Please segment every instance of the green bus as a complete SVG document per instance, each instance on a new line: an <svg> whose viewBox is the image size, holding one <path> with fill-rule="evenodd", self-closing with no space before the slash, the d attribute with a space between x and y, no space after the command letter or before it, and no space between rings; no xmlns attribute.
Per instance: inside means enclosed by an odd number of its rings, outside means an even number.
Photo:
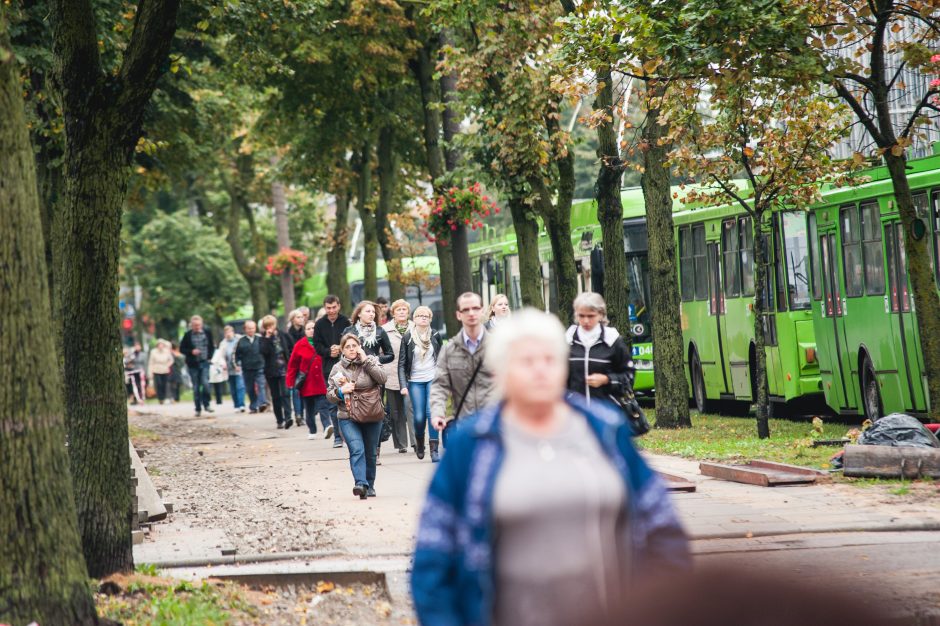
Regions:
<svg viewBox="0 0 940 626"><path fill-rule="evenodd" d="M639 187L622 190L622 199L624 210L624 252L627 258L630 297L629 314L629 328L619 328L620 333L632 335L634 361L636 365L635 391L648 393L653 391L653 358L648 261L648 249L644 197ZM513 309L522 307L518 251L514 231L510 228L503 231L488 230L470 246L472 281L474 291L481 294L486 306L497 293L506 294ZM575 252L579 291L603 291L603 252L600 246L602 238L597 218L596 203L592 200L580 200L572 204L572 245ZM539 235L539 251L543 298L548 308L555 300L551 269L552 254L548 237L543 228Z"/></svg>
<svg viewBox="0 0 940 626"><path fill-rule="evenodd" d="M436 330L442 330L444 325L443 303L439 280L440 269L437 257L432 255L402 258L403 270L408 271L415 269L424 270L429 277L438 279L432 287L426 289L420 285L406 285L405 299L412 305L412 310L419 305L429 306L433 312L432 325ZM315 312L322 306L322 302L328 292L326 284L326 271L321 271L306 279L298 303L308 306ZM364 298L364 264L361 260L347 263L347 280L349 281L351 302L343 303L343 309L349 311ZM390 296L387 267L381 258L377 261L378 295L386 298Z"/></svg>
<svg viewBox="0 0 940 626"><path fill-rule="evenodd" d="M754 377L756 354L754 340L754 275L752 218L737 204L683 210L673 215L676 231L681 307L681 321L687 378L692 399L699 411L745 415L755 398ZM762 226L761 232L768 244L771 270L767 277L764 330L769 395L773 414L782 415L824 406L810 297L808 221L806 211L774 211Z"/></svg>
<svg viewBox="0 0 940 626"><path fill-rule="evenodd" d="M917 415L928 413L927 389L914 305L908 282L904 236L888 171L882 167L867 172L868 182L855 187L824 189L822 202L810 209L808 220L811 266L811 294L815 332L819 345L820 374L827 405L841 415L862 415L872 420L889 413L901 411ZM908 162L908 178L919 218L927 225L923 236L928 237L935 277L940 290L940 144L935 145L936 155Z"/></svg>

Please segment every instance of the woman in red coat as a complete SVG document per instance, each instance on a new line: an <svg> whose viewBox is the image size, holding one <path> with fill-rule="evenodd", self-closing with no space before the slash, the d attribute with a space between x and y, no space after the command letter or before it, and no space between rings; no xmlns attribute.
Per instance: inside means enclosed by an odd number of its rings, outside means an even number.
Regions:
<svg viewBox="0 0 940 626"><path fill-rule="evenodd" d="M286 384L290 388L294 388L296 382L299 377L304 377L299 389L304 405L304 413L307 417L306 421L309 429L308 439L315 439L317 431L316 417L318 413L325 430L325 438L331 438L333 433L333 428L330 417L330 404L326 398L326 390L321 358L313 348L313 341L315 321L311 320L305 323L304 338L296 342L289 360L287 368Z"/></svg>

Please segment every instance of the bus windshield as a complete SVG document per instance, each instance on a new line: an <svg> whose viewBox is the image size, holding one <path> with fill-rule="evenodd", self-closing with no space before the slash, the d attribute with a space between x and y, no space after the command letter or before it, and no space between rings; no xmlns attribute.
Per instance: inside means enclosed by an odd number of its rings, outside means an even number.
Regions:
<svg viewBox="0 0 940 626"><path fill-rule="evenodd" d="M810 309L809 262L806 213L800 212L788 212L782 214L784 249L787 273L789 304L791 309Z"/></svg>
<svg viewBox="0 0 940 626"><path fill-rule="evenodd" d="M649 273L647 231L645 221L636 222L628 222L624 224L624 245L627 258L627 273L629 293L629 328L617 328L622 334L631 333L634 343L650 342L652 330L650 320L650 297L648 277Z"/></svg>

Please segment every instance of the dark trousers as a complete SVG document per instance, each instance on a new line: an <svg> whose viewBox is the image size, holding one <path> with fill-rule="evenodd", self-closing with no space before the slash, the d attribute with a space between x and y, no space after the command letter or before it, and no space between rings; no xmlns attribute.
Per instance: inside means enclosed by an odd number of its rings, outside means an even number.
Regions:
<svg viewBox="0 0 940 626"><path fill-rule="evenodd" d="M249 407L252 411L255 411L262 405L268 404L265 393L265 382L262 370L254 370L244 369L242 373L245 389L247 391L250 402Z"/></svg>
<svg viewBox="0 0 940 626"><path fill-rule="evenodd" d="M189 368L188 367L193 386L193 395L196 412L200 411L204 408L208 408L211 402L211 398L209 386L209 369L210 365L208 361L201 361L197 367Z"/></svg>
<svg viewBox="0 0 940 626"><path fill-rule="evenodd" d="M216 404L221 405L223 401L224 388L226 384L225 382L220 382L218 383L211 383L215 393Z"/></svg>
<svg viewBox="0 0 940 626"><path fill-rule="evenodd" d="M158 399L161 403L166 400L168 394L170 374L154 374L154 380Z"/></svg>
<svg viewBox="0 0 940 626"><path fill-rule="evenodd" d="M331 402L329 404L330 419L334 429L334 442L341 441L342 439L342 435L337 414L338 416L338 405ZM325 376L326 380L327 388L329 387L328 375Z"/></svg>
<svg viewBox="0 0 940 626"><path fill-rule="evenodd" d="M317 432L316 416L319 414L322 425L324 429L331 424L331 407L335 409L336 406L327 400L326 396L321 394L308 396L303 397L304 413L309 432L313 434ZM300 393L295 390L295 393Z"/></svg>
<svg viewBox="0 0 940 626"><path fill-rule="evenodd" d="M267 381L271 396L273 408L277 423L279 424L291 421L292 417L291 402L286 386L286 380L284 376L278 376L276 377L267 377Z"/></svg>
<svg viewBox="0 0 940 626"><path fill-rule="evenodd" d="M405 449L410 445L415 447L415 437L413 427L408 418L404 397L399 390L386 389L386 404L392 424L392 433L393 443L396 449Z"/></svg>

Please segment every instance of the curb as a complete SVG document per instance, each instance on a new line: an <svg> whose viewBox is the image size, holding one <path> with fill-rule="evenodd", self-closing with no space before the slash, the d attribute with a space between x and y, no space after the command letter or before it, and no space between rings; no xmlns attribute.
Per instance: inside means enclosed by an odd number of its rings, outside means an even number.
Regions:
<svg viewBox="0 0 940 626"><path fill-rule="evenodd" d="M750 531L729 531L714 533L707 533L690 535L690 541L725 539L740 539L760 537L769 537L785 535L818 534L873 532L940 531L940 521L923 521L893 524L878 523L867 525L847 525L791 528L781 527L777 529Z"/></svg>

